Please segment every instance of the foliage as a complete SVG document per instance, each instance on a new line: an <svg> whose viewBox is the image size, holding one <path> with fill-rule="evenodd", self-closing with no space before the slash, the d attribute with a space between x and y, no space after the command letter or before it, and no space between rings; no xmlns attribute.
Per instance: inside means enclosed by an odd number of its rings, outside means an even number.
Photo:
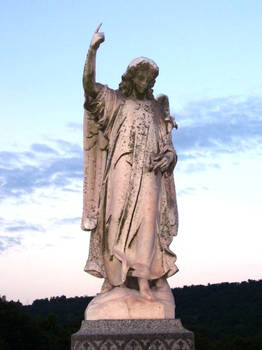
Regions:
<svg viewBox="0 0 262 350"><path fill-rule="evenodd" d="M236 283L223 283L204 286L200 285L196 286L177 288L173 290L177 306L176 311L176 317L181 318L185 327L195 332L196 346L197 349L201 349L239 350L243 349L248 350L261 350L262 348L262 280L258 281L249 280L248 282Z"/></svg>
<svg viewBox="0 0 262 350"><path fill-rule="evenodd" d="M262 350L262 280L258 281L249 280L248 282L236 283L223 283L204 286L200 285L173 289L176 302L176 317L181 319L184 327L194 332L197 350ZM70 336L79 329L85 308L91 300L91 297L82 297L68 298L61 296L48 299L35 300L32 305L24 306L18 302L7 302L0 299L0 350L32 349L47 350L66 350L70 348Z"/></svg>

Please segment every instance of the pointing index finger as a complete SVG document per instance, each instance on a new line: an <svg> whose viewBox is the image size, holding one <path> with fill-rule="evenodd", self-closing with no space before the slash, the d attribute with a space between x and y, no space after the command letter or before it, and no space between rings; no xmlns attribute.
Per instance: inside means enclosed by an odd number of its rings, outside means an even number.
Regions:
<svg viewBox="0 0 262 350"><path fill-rule="evenodd" d="M102 23L100 23L96 29L95 32L96 34L98 32L102 25Z"/></svg>

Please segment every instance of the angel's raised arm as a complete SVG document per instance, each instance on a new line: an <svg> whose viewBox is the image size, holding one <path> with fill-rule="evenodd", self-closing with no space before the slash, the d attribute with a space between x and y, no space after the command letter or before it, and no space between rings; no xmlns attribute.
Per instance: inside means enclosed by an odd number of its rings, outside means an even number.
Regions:
<svg viewBox="0 0 262 350"><path fill-rule="evenodd" d="M91 41L86 60L84 69L83 78L83 85L85 93L86 96L90 96L94 98L95 98L99 91L99 86L100 85L96 84L95 78L96 62L96 53L101 43L105 41L104 33L100 32L99 33L100 26L101 28L102 22L97 28L94 33L92 38Z"/></svg>

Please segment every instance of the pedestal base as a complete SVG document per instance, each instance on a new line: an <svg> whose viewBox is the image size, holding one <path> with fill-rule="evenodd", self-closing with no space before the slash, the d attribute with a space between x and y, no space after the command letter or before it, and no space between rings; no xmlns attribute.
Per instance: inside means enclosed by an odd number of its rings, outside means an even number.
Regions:
<svg viewBox="0 0 262 350"><path fill-rule="evenodd" d="M85 320L121 320L128 319L126 320L135 319L175 319L175 307L173 294L166 280L162 280L161 286L157 286L150 289L155 299L156 300L150 301L143 298L138 290L128 288L116 287L108 292L100 294L97 296L89 303L85 312Z"/></svg>
<svg viewBox="0 0 262 350"><path fill-rule="evenodd" d="M180 319L164 319L144 320L140 319L138 320L93 320L83 321L80 330L71 336L71 350L157 350L194 350L194 337L193 333L183 328Z"/></svg>

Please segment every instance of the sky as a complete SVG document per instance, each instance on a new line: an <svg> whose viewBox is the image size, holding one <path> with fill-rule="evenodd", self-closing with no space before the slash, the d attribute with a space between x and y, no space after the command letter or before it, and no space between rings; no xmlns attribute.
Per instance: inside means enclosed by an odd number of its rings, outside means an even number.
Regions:
<svg viewBox="0 0 262 350"><path fill-rule="evenodd" d="M171 112L179 126L172 138L178 155L178 163L174 173L176 185L180 223L178 235L171 244L171 249L176 253L179 272L169 279L170 287L225 282L239 282L245 280L262 278L261 234L262 162L262 44L262 4L260 0L180 1L175 0L155 1L110 1L72 0L56 1L0 0L0 112L0 295L6 295L7 300L19 300L26 305L36 299L62 295L70 296L93 295L99 292L102 281L83 272L88 253L90 234L79 229L82 207L82 128L83 106L82 72L86 55L93 32L100 22L106 39L97 53L97 81L116 89L129 62L135 57L144 56L152 59L159 65L160 73L154 88L154 94L164 93L169 96Z"/></svg>

